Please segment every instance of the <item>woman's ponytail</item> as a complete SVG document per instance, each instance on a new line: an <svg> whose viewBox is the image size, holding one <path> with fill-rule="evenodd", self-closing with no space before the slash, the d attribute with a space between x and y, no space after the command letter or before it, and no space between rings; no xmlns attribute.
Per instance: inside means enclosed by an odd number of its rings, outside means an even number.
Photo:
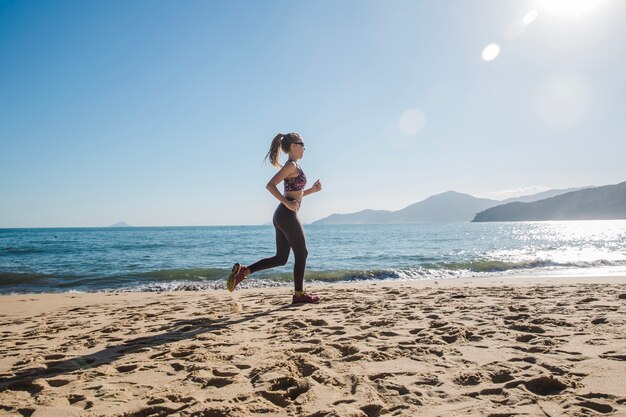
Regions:
<svg viewBox="0 0 626 417"><path fill-rule="evenodd" d="M283 140L284 135L279 133L274 138L271 143L270 149L265 158L269 160L271 164L277 168L281 168L281 165L279 161L279 154L282 143L282 138Z"/></svg>
<svg viewBox="0 0 626 417"><path fill-rule="evenodd" d="M282 166L279 160L279 155L281 148L284 153L289 153L291 145L298 140L301 142L301 138L298 133L292 132L293 133L282 134L280 133L275 136L271 144L270 149L265 158L265 159L270 161L271 164L277 168L281 168Z"/></svg>

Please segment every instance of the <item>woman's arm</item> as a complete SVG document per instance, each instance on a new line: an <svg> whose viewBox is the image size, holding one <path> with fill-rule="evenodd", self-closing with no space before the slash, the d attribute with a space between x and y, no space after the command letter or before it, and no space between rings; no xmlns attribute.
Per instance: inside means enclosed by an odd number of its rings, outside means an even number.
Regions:
<svg viewBox="0 0 626 417"><path fill-rule="evenodd" d="M298 205L297 202L289 201L278 189L277 185L289 176L294 174L298 170L293 162L288 162L274 175L266 185L266 189L276 198L283 204L289 208L294 211L296 210Z"/></svg>
<svg viewBox="0 0 626 417"><path fill-rule="evenodd" d="M317 180L313 185L312 187L306 190L304 190L303 195L304 196L318 192L322 190L322 186L320 180Z"/></svg>

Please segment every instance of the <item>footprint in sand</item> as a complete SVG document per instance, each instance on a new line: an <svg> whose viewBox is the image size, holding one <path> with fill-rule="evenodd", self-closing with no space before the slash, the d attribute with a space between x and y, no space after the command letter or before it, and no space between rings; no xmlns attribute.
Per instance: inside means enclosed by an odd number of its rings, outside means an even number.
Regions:
<svg viewBox="0 0 626 417"><path fill-rule="evenodd" d="M302 356L298 355L290 358L290 362L293 363L293 369L290 365L290 367L293 371L294 375L302 377L308 377L314 374L319 368L310 361L303 354Z"/></svg>
<svg viewBox="0 0 626 417"><path fill-rule="evenodd" d="M147 405L155 405L167 403L167 402L188 404L196 402L195 398L191 397L184 397L178 394L169 394L163 397L152 397L147 401Z"/></svg>
<svg viewBox="0 0 626 417"><path fill-rule="evenodd" d="M480 373L476 372L465 372L456 376L453 380L456 384L464 386L477 385L481 383L482 377Z"/></svg>
<svg viewBox="0 0 626 417"><path fill-rule="evenodd" d="M523 334L525 335L521 335L516 338L516 341L524 343L527 343L535 339L536 337L535 335L531 334Z"/></svg>
<svg viewBox="0 0 626 417"><path fill-rule="evenodd" d="M622 361L626 361L626 354L619 354L618 352L614 351L608 351L598 356L601 357L599 358L614 360Z"/></svg>
<svg viewBox="0 0 626 417"><path fill-rule="evenodd" d="M271 383L269 389L257 391L259 392L257 393L267 400L280 407L287 407L302 394L310 390L310 384L305 379L297 379L290 377L281 377L269 382Z"/></svg>
<svg viewBox="0 0 626 417"><path fill-rule="evenodd" d="M321 319L305 319L308 324L312 326L327 326L328 324L325 320Z"/></svg>
<svg viewBox="0 0 626 417"><path fill-rule="evenodd" d="M559 380L551 376L544 376L536 378L530 380L521 382L527 389L535 394L543 396L554 395L558 394L567 388L565 384Z"/></svg>
<svg viewBox="0 0 626 417"><path fill-rule="evenodd" d="M607 319L603 317L599 317L591 321L592 324L596 325L603 324L607 324L608 322L608 320Z"/></svg>
<svg viewBox="0 0 626 417"><path fill-rule="evenodd" d="M506 391L501 388L487 388L477 392L473 392L466 394L470 397L475 398L479 396L503 396L501 395L507 396L507 395Z"/></svg>
<svg viewBox="0 0 626 417"><path fill-rule="evenodd" d="M431 386L439 386L443 384L439 379L437 375L436 374L428 373L430 374L426 374L418 376L417 379L412 383L415 385L420 386L424 385Z"/></svg>
<svg viewBox="0 0 626 417"><path fill-rule="evenodd" d="M193 354L195 349L195 347L190 347L192 348L183 348L176 350L170 352L170 355L175 358L184 358L189 356Z"/></svg>
<svg viewBox="0 0 626 417"><path fill-rule="evenodd" d="M45 388L41 384L35 383L29 380L18 380L18 381L11 383L6 389L13 391L25 391L33 395L34 395L42 391Z"/></svg>
<svg viewBox="0 0 626 417"><path fill-rule="evenodd" d="M116 367L116 370L121 373L127 373L133 371L138 368L138 365L134 364L130 364L132 365L121 365Z"/></svg>
<svg viewBox="0 0 626 417"><path fill-rule="evenodd" d="M235 382L232 378L220 377L216 377L212 375L205 375L203 372L195 371L188 375L186 379L188 379L201 385L203 389L210 387L218 388L222 388L231 384Z"/></svg>
<svg viewBox="0 0 626 417"><path fill-rule="evenodd" d="M510 381L514 379L514 378L511 374L511 370L507 369L499 369L490 373L489 375L491 382L496 384L505 383Z"/></svg>
<svg viewBox="0 0 626 417"><path fill-rule="evenodd" d="M284 329L290 330L294 330L303 329L309 326L308 325L308 324L301 320L294 320L284 325Z"/></svg>
<svg viewBox="0 0 626 417"><path fill-rule="evenodd" d="M555 365L553 365L546 363L542 363L538 365L548 370L552 373L556 375L562 376L570 373L571 372L567 370ZM582 375L586 376L586 374L580 374L578 375Z"/></svg>
<svg viewBox="0 0 626 417"><path fill-rule="evenodd" d="M71 381L72 380L62 379L51 379L46 381L50 387L61 387L66 385L70 383Z"/></svg>
<svg viewBox="0 0 626 417"><path fill-rule="evenodd" d="M174 371L178 372L186 368L185 367L185 366L179 363L175 362L174 362L169 365L174 369Z"/></svg>
<svg viewBox="0 0 626 417"><path fill-rule="evenodd" d="M533 325L525 324L514 324L508 327L509 329L528 333L545 333L545 331L542 327Z"/></svg>
<svg viewBox="0 0 626 417"><path fill-rule="evenodd" d="M537 361L538 360L534 357L515 357L510 359L509 358L509 362L525 362L531 364L535 364Z"/></svg>
<svg viewBox="0 0 626 417"><path fill-rule="evenodd" d="M233 377L240 374L239 370L219 369L213 369L212 372L216 377Z"/></svg>
<svg viewBox="0 0 626 417"><path fill-rule="evenodd" d="M441 328L448 325L448 323L444 321L432 321L429 326L434 329L437 328Z"/></svg>
<svg viewBox="0 0 626 417"><path fill-rule="evenodd" d="M331 346L338 350L341 354L344 357L356 354L359 352L359 348L353 345L335 344L334 344L329 344L329 346Z"/></svg>
<svg viewBox="0 0 626 417"><path fill-rule="evenodd" d="M611 405L607 404L590 401L584 401L574 404L583 408L590 409L596 411L600 413L607 414L614 412L615 410Z"/></svg>
<svg viewBox="0 0 626 417"><path fill-rule="evenodd" d="M67 398L67 399L71 406L72 405L79 402L86 400L86 396L79 394L70 394Z"/></svg>

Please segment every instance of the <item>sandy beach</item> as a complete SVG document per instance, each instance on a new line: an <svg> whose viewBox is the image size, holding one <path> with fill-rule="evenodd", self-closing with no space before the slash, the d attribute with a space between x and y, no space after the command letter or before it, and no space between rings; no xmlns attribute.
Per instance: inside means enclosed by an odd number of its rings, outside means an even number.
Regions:
<svg viewBox="0 0 626 417"><path fill-rule="evenodd" d="M223 416L291 415L296 416L564 416L626 415L626 277L592 277L528 278L521 277L419 282L380 282L310 288L324 298L318 305L291 306L288 288L200 292L16 295L0 297L0 415L31 416Z"/></svg>

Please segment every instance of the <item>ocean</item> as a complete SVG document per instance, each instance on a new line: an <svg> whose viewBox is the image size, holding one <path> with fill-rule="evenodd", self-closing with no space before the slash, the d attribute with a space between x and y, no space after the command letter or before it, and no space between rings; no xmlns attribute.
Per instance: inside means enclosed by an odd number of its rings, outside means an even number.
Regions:
<svg viewBox="0 0 626 417"><path fill-rule="evenodd" d="M309 254L305 279L308 283L329 283L372 280L437 280L453 278L522 275L588 274L607 275L626 275L626 221L571 221L567 222L433 223L390 225L304 225ZM0 294L66 292L155 291L184 290L222 290L233 262L250 264L264 257L272 256L275 248L273 226L208 226L200 227L74 228L0 229ZM241 287L292 286L292 255L287 266L255 273Z"/></svg>

